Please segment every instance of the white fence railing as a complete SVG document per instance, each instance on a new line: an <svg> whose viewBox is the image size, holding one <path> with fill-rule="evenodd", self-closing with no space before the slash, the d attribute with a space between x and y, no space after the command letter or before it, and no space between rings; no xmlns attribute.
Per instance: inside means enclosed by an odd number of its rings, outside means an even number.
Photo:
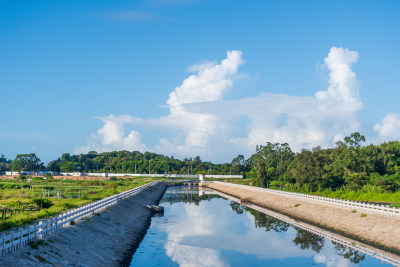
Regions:
<svg viewBox="0 0 400 267"><path fill-rule="evenodd" d="M116 204L123 199L136 194L143 190L160 182L159 180L138 187L100 200L88 204L68 211L49 219L40 220L36 223L23 227L11 229L7 232L2 232L0 236L0 247L1 255L6 255L28 244L55 232L56 231L70 225L73 220L75 221L101 211L111 206Z"/></svg>
<svg viewBox="0 0 400 267"><path fill-rule="evenodd" d="M373 213L396 218L400 219L400 209L386 205L373 204L369 203L332 198L319 196L308 194L297 193L263 188L251 186L228 183L224 182L214 181L214 183L226 185L244 189L248 189L261 192L266 192L299 199L309 201L315 202L319 203L343 208L354 209L368 213Z"/></svg>

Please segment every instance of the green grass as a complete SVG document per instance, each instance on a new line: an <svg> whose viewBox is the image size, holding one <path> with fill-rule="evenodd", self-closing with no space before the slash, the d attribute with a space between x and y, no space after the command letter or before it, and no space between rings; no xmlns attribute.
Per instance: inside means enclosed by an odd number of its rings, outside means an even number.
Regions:
<svg viewBox="0 0 400 267"><path fill-rule="evenodd" d="M32 242L29 244L32 249L38 249L39 246L44 244L44 241L43 240L39 240L35 242Z"/></svg>
<svg viewBox="0 0 400 267"><path fill-rule="evenodd" d="M316 194L327 197L343 199L357 201L371 202L378 203L399 203L400 205L400 192L388 193L370 192L366 192L348 191L336 190L338 191L328 192L319 192L314 194Z"/></svg>
<svg viewBox="0 0 400 267"><path fill-rule="evenodd" d="M132 179L120 179L113 181L102 181L96 180L84 181L62 180L49 181L36 179L32 184L14 180L0 180L0 206L14 207L19 203L30 203L34 200L39 209L36 211L23 212L15 214L11 217L9 212L5 219L1 221L1 211L0 214L0 232L6 230L29 223L33 223L39 219L49 218L61 213L69 209L76 208L82 205L143 185L155 180L151 178L136 178ZM43 196L42 191L50 190L49 197ZM57 190L61 190L61 198L57 198ZM33 190L29 190L32 186ZM45 205L42 203L48 203Z"/></svg>

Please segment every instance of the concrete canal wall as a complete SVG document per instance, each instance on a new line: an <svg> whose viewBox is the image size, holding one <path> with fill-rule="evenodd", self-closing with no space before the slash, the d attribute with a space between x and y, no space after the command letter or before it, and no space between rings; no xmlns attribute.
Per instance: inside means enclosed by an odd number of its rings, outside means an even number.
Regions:
<svg viewBox="0 0 400 267"><path fill-rule="evenodd" d="M38 243L37 249L34 249L29 246L23 247L11 253L0 258L0 266L118 266L130 259L146 232L150 223L152 212L142 205L158 204L168 186L164 183L159 183L148 188L133 196L123 200L109 209L79 222L75 225L65 228L54 234L44 237L42 244Z"/></svg>
<svg viewBox="0 0 400 267"><path fill-rule="evenodd" d="M297 198L293 196L270 193L246 187L242 187L226 183L207 183L201 185L241 199L243 203L252 203L309 223L319 226L352 238L399 254L400 252L400 219L379 214L373 213L369 213L364 210L359 210L355 207L342 207L320 203L310 200Z"/></svg>

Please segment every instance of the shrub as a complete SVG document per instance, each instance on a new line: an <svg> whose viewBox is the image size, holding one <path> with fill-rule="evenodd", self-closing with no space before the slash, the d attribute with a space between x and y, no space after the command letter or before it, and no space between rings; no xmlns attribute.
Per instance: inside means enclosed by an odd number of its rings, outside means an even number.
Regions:
<svg viewBox="0 0 400 267"><path fill-rule="evenodd" d="M45 198L35 198L31 200L31 203L33 203L37 205L38 207L45 208L45 209L49 208L54 205L49 199Z"/></svg>
<svg viewBox="0 0 400 267"><path fill-rule="evenodd" d="M44 244L44 241L42 240L38 240L35 242L30 242L30 244L29 244L32 249L38 249L38 246Z"/></svg>
<svg viewBox="0 0 400 267"><path fill-rule="evenodd" d="M21 173L18 177L18 179L23 181L27 179L27 176L22 174Z"/></svg>
<svg viewBox="0 0 400 267"><path fill-rule="evenodd" d="M53 180L54 179L51 173L46 173L42 176L48 179L46 180Z"/></svg>

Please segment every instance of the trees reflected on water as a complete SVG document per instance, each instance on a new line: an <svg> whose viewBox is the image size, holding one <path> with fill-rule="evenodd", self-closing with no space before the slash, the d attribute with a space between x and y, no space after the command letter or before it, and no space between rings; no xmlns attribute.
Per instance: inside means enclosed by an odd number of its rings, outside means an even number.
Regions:
<svg viewBox="0 0 400 267"><path fill-rule="evenodd" d="M230 202L230 207L235 213L240 214L247 212L253 216L254 222L256 228L264 228L266 232L272 231L277 232L285 232L289 230L290 224L287 223L273 217L247 207L233 201ZM325 238L318 235L302 229L295 227L293 228L297 230L293 243L302 250L311 250L317 253L321 253L325 246ZM209 201L215 198L224 198L218 195L209 195L211 194L202 195L192 192L188 192L186 193L178 193L166 194L161 202L162 203L167 203L171 204L180 202L187 203L194 203L197 207L201 201ZM332 241L332 243L337 252L352 263L358 264L365 259L365 255L353 249L341 244L336 243Z"/></svg>
<svg viewBox="0 0 400 267"><path fill-rule="evenodd" d="M286 232L289 228L290 224L287 223L273 217L252 209L244 206L238 203L232 201L230 204L231 209L238 214L242 214L246 211L250 213L254 218L255 228L265 228L265 231ZM325 245L325 238L318 235L302 229L295 227L293 228L297 230L296 236L292 242L302 250L311 250L317 253L321 252ZM334 247L344 258L349 260L352 263L358 264L365 259L365 255L358 251L341 244L336 243L332 241Z"/></svg>
<svg viewBox="0 0 400 267"><path fill-rule="evenodd" d="M208 194L200 196L199 195L198 193L194 193L189 191L190 192L184 193L165 193L164 197L160 203L168 203L170 204L182 202L185 203L194 203L197 207L201 201L209 201L214 198L224 198L218 195L212 195Z"/></svg>
<svg viewBox="0 0 400 267"><path fill-rule="evenodd" d="M335 247L336 250L340 251L344 258L348 259L353 263L358 264L365 259L365 255L356 250L353 249L341 244L335 243L337 242L332 241L332 243Z"/></svg>
<svg viewBox="0 0 400 267"><path fill-rule="evenodd" d="M320 253L324 246L325 239L322 237L316 234L314 234L305 230L297 228L294 228L297 230L297 234L293 241L293 243L297 246L298 246L303 250L310 249L318 253Z"/></svg>

